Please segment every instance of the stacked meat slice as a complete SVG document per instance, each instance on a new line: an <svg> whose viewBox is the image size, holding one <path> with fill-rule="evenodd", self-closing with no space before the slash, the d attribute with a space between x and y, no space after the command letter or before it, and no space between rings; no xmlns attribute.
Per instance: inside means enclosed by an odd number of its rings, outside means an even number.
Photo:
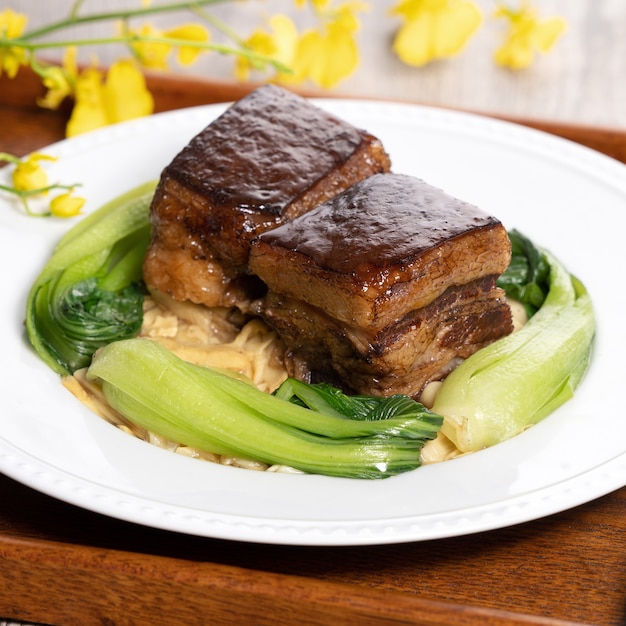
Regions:
<svg viewBox="0 0 626 626"><path fill-rule="evenodd" d="M502 291L496 287L496 279L510 263L510 244L504 226L494 217L418 179L406 175L389 173L371 176L308 213L253 239L249 263L251 270L270 288L260 305L260 313L284 340L294 360L334 382L340 380L347 389L371 395L409 394L416 397L429 381L442 377L461 359L512 331L511 313Z"/></svg>
<svg viewBox="0 0 626 626"><path fill-rule="evenodd" d="M262 293L263 287L256 277L249 274L247 265L250 241L259 234L304 213L372 174L389 171L390 161L378 139L331 115L302 98L275 86L267 85L256 90L230 107L187 145L163 171L151 208L152 240L144 265L144 277L149 286L178 300L189 300L209 306L236 306L247 311L250 301Z"/></svg>
<svg viewBox="0 0 626 626"><path fill-rule="evenodd" d="M511 311L495 281L510 263L510 246L506 230L496 218L413 177L391 173L389 159L379 139L335 117L288 91L270 85L259 88L226 110L183 149L163 171L151 208L152 240L144 264L144 277L149 288L178 300L214 306L234 306L247 313L261 314L286 343L293 376L304 377L314 374L350 390L373 395L408 394L416 397L428 382L444 376L455 364L475 351L512 331Z"/></svg>

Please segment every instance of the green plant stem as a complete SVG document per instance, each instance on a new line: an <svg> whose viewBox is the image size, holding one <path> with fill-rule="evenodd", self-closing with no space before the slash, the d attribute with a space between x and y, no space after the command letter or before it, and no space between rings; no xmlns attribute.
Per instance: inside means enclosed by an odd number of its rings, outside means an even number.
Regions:
<svg viewBox="0 0 626 626"><path fill-rule="evenodd" d="M78 46L117 44L123 44L130 45L142 42L159 43L169 45L173 47L198 48L213 51L221 54L242 56L257 62L272 64L279 72L287 73L291 72L290 68L275 60L243 48L235 48L226 45L180 39L134 35L124 37L114 37L47 42L30 43L23 38L18 38L7 40L0 39L0 50L6 42L11 47L20 47L33 53L37 50L63 48L71 46Z"/></svg>
<svg viewBox="0 0 626 626"><path fill-rule="evenodd" d="M71 190L80 184L69 185L59 184L52 184L45 187L25 190L16 189L16 188L0 184L0 190L16 195L23 198L44 194L54 189L66 190L67 191Z"/></svg>
<svg viewBox="0 0 626 626"><path fill-rule="evenodd" d="M177 2L160 5L151 6L135 9L123 10L79 16L77 14L77 9L81 3L77 3L71 13L70 17L59 21L48 24L24 34L19 40L31 40L63 29L72 26L101 21L106 21L120 19L124 20L130 18L169 12L179 10L191 10L196 7L219 4L226 0L196 0L192 2Z"/></svg>
<svg viewBox="0 0 626 626"><path fill-rule="evenodd" d="M2 161L13 164L19 164L22 160L18 157L9 153L4 152L0 152L0 161Z"/></svg>
<svg viewBox="0 0 626 626"><path fill-rule="evenodd" d="M46 217L51 215L50 211L40 212L32 211L28 203L28 198L46 193L51 190L56 189L70 191L79 184L73 185L54 184L41 188L25 190L21 190L8 186L0 184L0 190L14 195L18 197L27 215L34 217Z"/></svg>

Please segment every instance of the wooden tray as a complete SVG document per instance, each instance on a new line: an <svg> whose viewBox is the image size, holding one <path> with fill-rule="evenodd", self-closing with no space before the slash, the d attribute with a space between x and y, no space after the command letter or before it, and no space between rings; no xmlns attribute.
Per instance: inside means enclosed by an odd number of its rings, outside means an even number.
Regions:
<svg viewBox="0 0 626 626"><path fill-rule="evenodd" d="M268 546L199 538L135 525L92 513L56 500L0 475L0 618L59 625L144 624L181 624L326 625L404 624L486 626L589 624L626 625L626 488L569 511L513 527L459 538L386 546L336 548ZM0 79L0 150L21 155L62 138L67 114L41 110L33 104L42 91L38 79L26 71L15 80ZM151 77L150 84L159 111L237 99L252 86ZM566 137L626 162L626 135L620 132L526 120L512 120Z"/></svg>

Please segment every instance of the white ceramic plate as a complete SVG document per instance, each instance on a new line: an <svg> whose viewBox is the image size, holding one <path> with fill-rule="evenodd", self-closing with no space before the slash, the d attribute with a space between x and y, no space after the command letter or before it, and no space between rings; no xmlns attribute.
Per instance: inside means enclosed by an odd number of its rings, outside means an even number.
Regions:
<svg viewBox="0 0 626 626"><path fill-rule="evenodd" d="M554 253L587 284L596 307L598 331L592 367L574 399L536 426L509 441L479 453L381 481L364 481L313 476L260 473L205 463L166 452L128 436L92 414L70 395L30 350L22 328L27 290L47 259L55 242L74 222L28 218L6 197L0 200L0 260L3 278L0 336L0 471L20 482L62 500L110 516L150 526L203 536L277 544L328 545L382 544L457 536L507 526L555 513L599 497L626 484L626 418L622 397L626 338L622 216L626 206L626 168L619 163L571 143L521 127L471 115L406 105L322 99L317 103L381 138L392 158L395 171L416 175L498 216L508 228L517 228ZM161 170L188 141L223 110L223 106L209 106L156 115L55 144L44 151L60 158L50 169L52 180L83 183L80 193L88 198L88 212L142 182L158 177Z"/></svg>

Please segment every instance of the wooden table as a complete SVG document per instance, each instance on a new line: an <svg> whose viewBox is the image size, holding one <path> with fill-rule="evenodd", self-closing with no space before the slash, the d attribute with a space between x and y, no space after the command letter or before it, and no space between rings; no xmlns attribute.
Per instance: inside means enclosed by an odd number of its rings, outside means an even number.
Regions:
<svg viewBox="0 0 626 626"><path fill-rule="evenodd" d="M134 624L252 624L256 626L352 624L404 624L486 626L588 624L616 626L626 624L626 488L576 508L546 518L508 528L459 538L394 545L363 547L295 547L256 545L195 537L143 527L92 513L56 500L0 475L0 618L59 625ZM35 108L34 103L41 85L26 71L14 83L0 78L0 150L22 154L63 137L65 115ZM149 79L159 110L234 99L250 87L166 78ZM578 141L626 161L626 138L623 133L545 122L524 122Z"/></svg>

